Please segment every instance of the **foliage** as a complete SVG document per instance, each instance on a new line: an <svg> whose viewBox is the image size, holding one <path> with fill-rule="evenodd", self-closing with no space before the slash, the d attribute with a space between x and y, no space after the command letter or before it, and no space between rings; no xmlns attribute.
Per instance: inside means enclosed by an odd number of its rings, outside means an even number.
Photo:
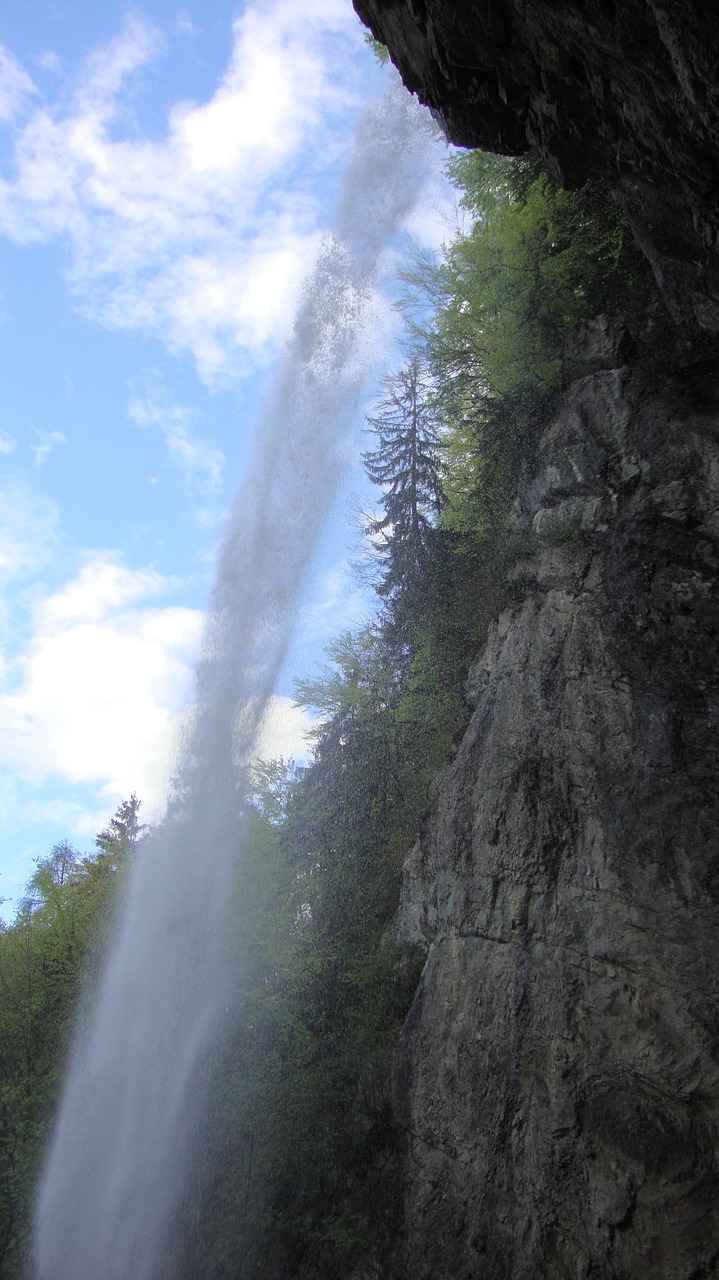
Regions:
<svg viewBox="0 0 719 1280"><path fill-rule="evenodd" d="M144 828L139 819L140 802L134 792L128 801L123 801L110 821L108 827L100 832L94 840L109 867L115 871L126 864Z"/></svg>
<svg viewBox="0 0 719 1280"><path fill-rule="evenodd" d="M389 60L389 52L386 46L372 36L371 32L364 32L364 41L369 45L378 61L382 65L386 65Z"/></svg>
<svg viewBox="0 0 719 1280"><path fill-rule="evenodd" d="M66 840L56 844L46 856L38 858L12 924L0 928L0 1274L9 1279L21 1274L29 1227L32 1194L42 1148L54 1106L83 978L93 979L95 958L124 868L140 833L139 802L135 796L120 806L110 824L96 839L98 854L83 857Z"/></svg>
<svg viewBox="0 0 719 1280"><path fill-rule="evenodd" d="M520 474L531 462L536 440L566 379L566 344L577 328L603 311L620 316L632 334L640 360L647 333L655 340L665 321L664 310L648 266L611 194L597 181L575 192L564 191L532 160L510 160L471 151L453 158L448 167L471 225L448 246L439 262L420 256L406 274L406 292L402 305L416 340L423 343L436 388L433 410L444 431L445 462L443 523L450 528L492 541L501 538Z"/></svg>
<svg viewBox="0 0 719 1280"><path fill-rule="evenodd" d="M379 588L380 595L387 596L416 587L427 571L431 557L431 531L443 504L438 448L439 430L432 404L428 370L415 356L405 368L386 380L374 414L366 419L373 437L373 448L362 455L367 475L382 491L383 515L368 522L366 531L373 541L375 552L384 569Z"/></svg>
<svg viewBox="0 0 719 1280"><path fill-rule="evenodd" d="M536 162L509 162L475 152L454 159L450 167L452 179L463 190L463 205L475 217L471 229L452 243L437 271L442 300L431 342L433 356L439 365L461 375L464 387L471 381L487 393L501 396L524 384L534 384L542 391L554 390L562 381L564 347L570 332L602 311L622 314L627 321L646 321L646 312L659 308L652 277L624 216L608 190L596 180L573 192L561 189L546 172L537 172Z"/></svg>

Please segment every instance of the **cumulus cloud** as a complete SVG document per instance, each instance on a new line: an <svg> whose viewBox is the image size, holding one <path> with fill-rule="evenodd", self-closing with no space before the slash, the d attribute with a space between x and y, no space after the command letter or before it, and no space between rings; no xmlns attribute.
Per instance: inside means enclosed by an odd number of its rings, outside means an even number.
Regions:
<svg viewBox="0 0 719 1280"><path fill-rule="evenodd" d="M309 189L334 152L337 127L362 91L353 79L351 52L361 44L360 28L346 0L267 0L246 6L233 24L233 56L210 101L176 103L169 113L165 135L160 141L140 137L129 113L128 81L158 56L162 43L158 32L135 16L109 47L94 54L69 97L65 88L56 106L30 104L33 82L9 54L6 99L0 99L0 119L11 120L22 105L26 115L14 131L14 171L0 182L0 231L20 244L47 240L62 235L71 245L70 281L84 311L105 325L142 330L159 337L173 351L191 353L207 382L265 357L286 330L294 298L316 250L318 212Z"/></svg>
<svg viewBox="0 0 719 1280"><path fill-rule="evenodd" d="M40 802L33 819L47 818L54 803L66 827L88 834L94 830L103 806L138 792L148 819L159 816L172 770L177 736L185 716L203 620L199 611L161 601L173 584L151 568L130 569L114 557L90 558L73 579L34 605L31 639L22 656L0 672L6 691L0 693L0 763L14 775L38 786L52 778L74 785L92 784L99 801L94 811L67 798ZM270 700L258 745L258 756L306 759L311 718L287 697L275 696Z"/></svg>
<svg viewBox="0 0 719 1280"><path fill-rule="evenodd" d="M111 557L96 557L88 561L73 580L35 605L31 639L23 655L8 667L8 679L14 678L14 687L0 696L0 762L28 779L41 780L51 776L73 783L94 783L107 797L122 798L136 790L152 811L159 806L171 766L174 735L187 694L201 626L201 615L193 609L158 602L172 585L153 569L132 570Z"/></svg>

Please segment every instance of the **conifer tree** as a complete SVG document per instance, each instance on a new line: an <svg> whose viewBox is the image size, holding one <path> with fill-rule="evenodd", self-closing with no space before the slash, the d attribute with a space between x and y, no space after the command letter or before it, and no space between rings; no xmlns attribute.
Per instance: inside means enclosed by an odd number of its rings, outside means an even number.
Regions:
<svg viewBox="0 0 719 1280"><path fill-rule="evenodd" d="M144 826L139 820L140 801L134 792L129 799L121 803L109 823L95 838L95 843L107 861L113 868L117 868L125 862L137 843Z"/></svg>
<svg viewBox="0 0 719 1280"><path fill-rule="evenodd" d="M384 514L369 521L366 530L384 569L378 589L380 595L392 599L400 592L413 591L427 570L430 558L432 532L442 506L442 489L440 481L439 433L432 410L430 381L427 371L415 356L408 366L386 380L376 413L366 419L375 438L375 448L362 454L362 458L368 477L384 490L380 504Z"/></svg>

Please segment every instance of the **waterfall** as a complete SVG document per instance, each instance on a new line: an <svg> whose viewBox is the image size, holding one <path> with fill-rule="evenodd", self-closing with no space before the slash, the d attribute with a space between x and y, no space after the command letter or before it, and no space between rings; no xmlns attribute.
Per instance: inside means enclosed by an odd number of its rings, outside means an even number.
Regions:
<svg viewBox="0 0 719 1280"><path fill-rule="evenodd" d="M174 795L165 822L141 844L93 1009L82 1019L71 1055L53 1141L40 1182L33 1253L38 1280L158 1280L166 1273L169 1221L185 1186L200 1121L202 1060L221 1033L233 995L229 910L242 839L241 765L248 760L292 634L306 572L342 475L348 436L372 362L368 334L377 272L384 251L418 197L427 174L432 136L422 111L396 82L391 91L360 123L331 238L327 239L301 301L291 340L259 424L252 463L237 496L219 556L190 719L181 748Z"/></svg>

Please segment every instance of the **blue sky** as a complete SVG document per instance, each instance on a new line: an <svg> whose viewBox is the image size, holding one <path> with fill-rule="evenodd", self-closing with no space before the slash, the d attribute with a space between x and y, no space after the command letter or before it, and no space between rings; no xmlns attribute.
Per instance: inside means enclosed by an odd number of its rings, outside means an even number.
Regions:
<svg viewBox="0 0 719 1280"><path fill-rule="evenodd" d="M389 74L372 58L349 0L176 3L154 0L129 9L113 0L4 0L0 18L0 579L0 895L12 899L32 871L32 861L64 837L85 849L122 799L136 790L150 816L159 811L178 719L186 701L217 540L244 461L253 421L292 320L294 302L327 228L355 118ZM330 634L357 619L365 606L346 569L351 540L346 517L359 469L355 466L322 550L291 666L306 670ZM275 706L272 753L298 751L303 721L290 705L291 669ZM443 190L439 179L407 231L425 242L441 239ZM396 326L387 307L383 346L391 351Z"/></svg>

